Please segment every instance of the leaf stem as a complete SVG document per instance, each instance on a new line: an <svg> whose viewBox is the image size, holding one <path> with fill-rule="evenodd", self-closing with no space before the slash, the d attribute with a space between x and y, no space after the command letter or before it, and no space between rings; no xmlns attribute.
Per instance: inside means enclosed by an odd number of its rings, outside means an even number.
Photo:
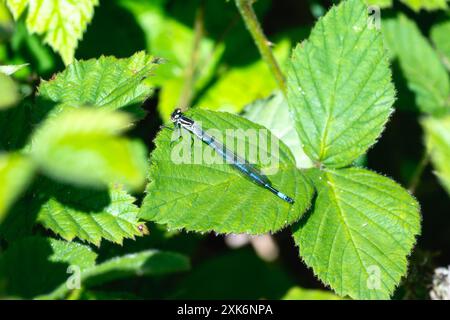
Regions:
<svg viewBox="0 0 450 320"><path fill-rule="evenodd" d="M418 186L423 173L425 169L429 163L430 157L429 159L429 154L427 150L425 150L419 163L414 172L410 182L408 190L410 191L410 193L414 194Z"/></svg>
<svg viewBox="0 0 450 320"><path fill-rule="evenodd" d="M280 89L285 93L286 91L286 87L285 78L274 56L271 48L271 44L268 40L264 34L260 24L252 6L254 0L235 0L236 5L243 19L245 24L253 39L263 59L269 67L269 68L275 79Z"/></svg>
<svg viewBox="0 0 450 320"><path fill-rule="evenodd" d="M179 101L179 107L182 111L186 111L188 109L193 97L194 93L195 76L197 69L197 61L198 63L200 45L204 32L204 6L202 1L197 9L195 20L194 31L194 40L189 64L186 69L185 75L185 79L183 87L181 93Z"/></svg>

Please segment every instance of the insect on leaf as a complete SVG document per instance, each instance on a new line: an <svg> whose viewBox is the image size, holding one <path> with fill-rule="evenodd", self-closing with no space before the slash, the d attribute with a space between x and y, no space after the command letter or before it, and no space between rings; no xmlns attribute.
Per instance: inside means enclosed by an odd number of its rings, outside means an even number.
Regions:
<svg viewBox="0 0 450 320"><path fill-rule="evenodd" d="M189 135L183 137L182 142L172 148L170 144L172 131L164 130L155 139L156 148L151 155L150 180L140 216L143 219L167 225L169 229L183 228L196 231L214 231L220 233L244 233L257 234L279 230L297 220L309 206L313 191L309 183L295 164L295 160L288 148L266 129L241 117L225 113L202 110L196 110L187 114L197 121L201 122L203 129L208 131L234 151L242 145L245 154L237 152L242 158L253 152L255 159L246 159L258 165L264 171L271 173L268 177L275 188L296 200L294 205L289 204L245 177L229 164L224 162L222 158L211 148L197 139L191 140ZM259 133L263 135L263 139L258 138Z"/></svg>

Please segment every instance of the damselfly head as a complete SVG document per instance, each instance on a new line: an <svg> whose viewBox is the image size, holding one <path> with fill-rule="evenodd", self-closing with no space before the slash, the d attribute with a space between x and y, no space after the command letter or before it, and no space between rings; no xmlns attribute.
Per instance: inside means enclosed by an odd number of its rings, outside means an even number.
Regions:
<svg viewBox="0 0 450 320"><path fill-rule="evenodd" d="M171 121L173 122L177 122L177 121L180 117L182 114L181 109L177 108L178 109L175 109L173 113L171 115Z"/></svg>

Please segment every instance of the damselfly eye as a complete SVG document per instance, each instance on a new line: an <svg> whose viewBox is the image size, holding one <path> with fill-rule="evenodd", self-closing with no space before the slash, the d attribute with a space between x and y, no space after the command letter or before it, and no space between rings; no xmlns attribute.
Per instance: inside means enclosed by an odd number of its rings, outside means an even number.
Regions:
<svg viewBox="0 0 450 320"><path fill-rule="evenodd" d="M181 109L175 109L173 113L171 115L171 120L174 121L178 119L181 115L182 114Z"/></svg>

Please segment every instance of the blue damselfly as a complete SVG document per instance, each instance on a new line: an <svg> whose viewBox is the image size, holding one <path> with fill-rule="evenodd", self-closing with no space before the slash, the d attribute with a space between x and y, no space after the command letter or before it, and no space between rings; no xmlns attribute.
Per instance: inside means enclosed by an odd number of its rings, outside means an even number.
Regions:
<svg viewBox="0 0 450 320"><path fill-rule="evenodd" d="M212 148L229 164L236 168L241 173L249 178L253 182L262 187L267 189L280 198L293 205L294 200L283 193L274 188L268 178L247 161L230 150L226 148L223 144L207 133L193 120L185 116L180 109L176 109L171 116L171 120L176 128L182 128L191 133Z"/></svg>

